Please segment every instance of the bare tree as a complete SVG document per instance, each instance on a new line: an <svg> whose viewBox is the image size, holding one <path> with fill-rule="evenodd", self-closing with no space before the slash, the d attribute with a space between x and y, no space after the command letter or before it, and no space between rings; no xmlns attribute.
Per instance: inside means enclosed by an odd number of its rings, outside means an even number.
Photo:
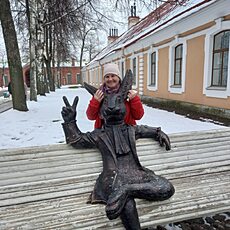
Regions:
<svg viewBox="0 0 230 230"><path fill-rule="evenodd" d="M48 11L45 24L44 23L45 31L45 54L44 59L46 64L46 68L49 80L50 86L50 91L55 90L54 80L54 76L51 70L51 61L54 62L54 57L58 57L57 58L58 67L65 56L65 60L69 57L71 52L70 48L72 35L75 34L79 27L79 13L83 8L83 6L88 3L85 1L79 1L77 5L75 5L75 2L71 0L67 0L64 2L61 0L52 0L48 2Z"/></svg>
<svg viewBox="0 0 230 230"><path fill-rule="evenodd" d="M44 43L45 45L44 29L43 24L44 22L47 9L47 1L37 0L37 6L36 25L37 41L36 52L37 68L38 94L45 96L46 88L46 81L44 71Z"/></svg>
<svg viewBox="0 0 230 230"><path fill-rule="evenodd" d="M93 48L92 36L89 34L94 34L106 27L107 28L113 23L119 23L119 21L113 19L111 15L106 13L106 11L111 13L111 11L104 9L106 3L112 5L115 11L126 11L129 16L131 1L129 0L119 0L108 2L104 2L96 0L68 0L64 1L60 0L14 0L19 3L17 16L15 17L20 29L25 28L25 20L21 16L22 14L27 15L28 29L30 36L30 48L31 78L31 100L37 100L37 93L43 95L50 90L55 92L55 73L56 77L57 85L60 85L60 71L54 72L51 68L55 66L55 62L60 68L60 63L64 60L69 59L73 50L71 47L78 47L79 51L80 68L82 66L84 52L89 52L91 60ZM161 4L166 2L171 3L173 7L178 4L183 4L188 0L152 0L154 1L135 0L136 4L141 4L150 9L150 8L154 9ZM46 67L42 69L44 62ZM94 47L94 51L99 50ZM26 14L23 11L23 6L25 10ZM48 88L46 82L48 82L49 86Z"/></svg>
<svg viewBox="0 0 230 230"><path fill-rule="evenodd" d="M6 48L7 56L10 72L12 88L12 90L13 108L20 111L28 111L28 109L26 103L24 84L23 78L23 74L21 61L18 44L15 28L11 11L10 4L9 0L1 0L0 15L0 19L2 27L5 44Z"/></svg>
<svg viewBox="0 0 230 230"><path fill-rule="evenodd" d="M104 44L101 40L100 42L99 35L99 31L97 30L95 31L91 31L88 36L86 41L85 48L85 52L89 53L88 54L88 60L90 61L99 53L102 48L102 47Z"/></svg>
<svg viewBox="0 0 230 230"><path fill-rule="evenodd" d="M29 42L30 62L30 100L37 101L37 81L36 76L37 78L36 55L36 45L37 41L36 30L36 12L37 8L36 6L36 2L32 0L26 0L26 5L28 22L29 36Z"/></svg>

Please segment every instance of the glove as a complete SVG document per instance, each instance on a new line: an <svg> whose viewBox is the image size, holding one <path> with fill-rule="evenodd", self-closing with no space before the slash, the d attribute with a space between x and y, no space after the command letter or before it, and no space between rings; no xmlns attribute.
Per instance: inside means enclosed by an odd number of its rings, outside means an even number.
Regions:
<svg viewBox="0 0 230 230"><path fill-rule="evenodd" d="M157 135L156 139L159 141L160 145L160 146L164 146L165 145L167 151L171 149L171 145L170 140L167 134L166 135L163 131L159 130L157 131Z"/></svg>
<svg viewBox="0 0 230 230"><path fill-rule="evenodd" d="M76 114L77 116L76 109L78 102L79 98L80 97L76 96L72 105L70 105L70 104L66 97L64 96L63 95L63 100L65 104L65 106L63 106L61 113L64 121L67 122L75 121L76 119Z"/></svg>

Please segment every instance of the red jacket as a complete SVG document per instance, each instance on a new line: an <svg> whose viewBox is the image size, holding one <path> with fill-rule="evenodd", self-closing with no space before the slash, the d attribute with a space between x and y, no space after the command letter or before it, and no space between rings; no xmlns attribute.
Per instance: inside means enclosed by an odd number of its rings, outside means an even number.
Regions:
<svg viewBox="0 0 230 230"><path fill-rule="evenodd" d="M126 111L126 115L124 119L125 124L134 125L136 124L136 120L140 120L144 114L144 110L140 99L139 96L135 96L132 100L128 101L125 101ZM103 120L99 117L100 104L93 96L88 106L86 113L89 120L96 120L94 126L94 128L101 128L103 124Z"/></svg>

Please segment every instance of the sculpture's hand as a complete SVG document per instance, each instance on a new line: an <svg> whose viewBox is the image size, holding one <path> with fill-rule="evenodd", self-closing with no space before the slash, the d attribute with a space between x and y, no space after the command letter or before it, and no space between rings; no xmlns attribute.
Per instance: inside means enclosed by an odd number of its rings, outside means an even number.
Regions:
<svg viewBox="0 0 230 230"><path fill-rule="evenodd" d="M160 145L160 146L164 146L165 145L167 151L171 149L171 145L170 140L167 134L166 135L163 131L159 130L157 134L157 140L159 141Z"/></svg>
<svg viewBox="0 0 230 230"><path fill-rule="evenodd" d="M66 122L70 122L75 120L76 118L76 109L78 102L79 99L78 96L76 96L72 105L70 105L70 104L66 97L64 96L63 95L63 100L65 104L65 105L62 109L61 113L64 121Z"/></svg>

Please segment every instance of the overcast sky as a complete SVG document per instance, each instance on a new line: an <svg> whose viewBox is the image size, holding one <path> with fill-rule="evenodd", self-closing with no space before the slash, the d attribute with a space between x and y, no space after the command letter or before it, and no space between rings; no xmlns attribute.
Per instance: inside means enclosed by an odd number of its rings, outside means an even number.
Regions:
<svg viewBox="0 0 230 230"><path fill-rule="evenodd" d="M115 20L114 22L110 20L107 31L102 31L100 34L100 41L104 43L103 44L102 43L101 48L105 47L107 44L107 38L109 31L110 28L114 28L118 29L118 35L120 35L125 32L128 28L128 11L124 12L115 11L113 7L110 2L106 1L103 4L103 1L101 1L101 5L97 7L99 8L103 8L102 7L105 9L103 13L107 16L109 17L113 17L114 19ZM1 26L0 24L0 69L2 66L2 58L4 57L5 61L7 59L6 56L5 48L2 31ZM142 6L139 6L137 3L137 16L141 16L139 17L142 18L146 16L149 12L149 10L148 10ZM115 21L117 21L118 22L120 22L120 24L116 23ZM111 9L112 7L112 11Z"/></svg>

